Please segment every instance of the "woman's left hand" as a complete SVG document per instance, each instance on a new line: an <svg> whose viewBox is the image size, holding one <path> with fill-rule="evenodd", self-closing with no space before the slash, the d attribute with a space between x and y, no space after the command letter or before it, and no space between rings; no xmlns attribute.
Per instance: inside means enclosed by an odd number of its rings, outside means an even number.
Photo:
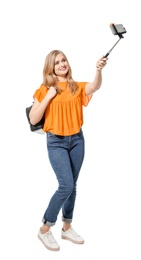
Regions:
<svg viewBox="0 0 141 260"><path fill-rule="evenodd" d="M97 61L96 66L97 71L99 71L103 69L107 63L108 58L106 58L103 56Z"/></svg>

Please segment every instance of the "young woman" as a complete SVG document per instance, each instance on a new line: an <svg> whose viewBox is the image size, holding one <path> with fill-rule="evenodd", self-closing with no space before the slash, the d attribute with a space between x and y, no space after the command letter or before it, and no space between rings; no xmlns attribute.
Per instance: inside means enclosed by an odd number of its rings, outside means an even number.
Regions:
<svg viewBox="0 0 141 260"><path fill-rule="evenodd" d="M106 63L108 58L101 57L96 64L96 70L94 80L92 83L84 82L77 82L73 80L71 67L65 54L59 50L53 50L46 56L43 72L43 83L35 92L33 96L34 98L34 103L30 113L30 121L33 125L40 121L43 116L45 117L45 121L43 131L46 132L47 142L48 156L58 182L58 188L50 199L48 206L44 213L42 220L43 224L40 228L38 235L39 238L48 249L53 250L59 250L60 248L51 231L51 227L56 223L59 212L62 210L62 216L63 226L61 232L61 236L63 239L67 239L75 243L82 244L84 243L84 239L79 235L76 232L72 227L71 223L72 223L76 197L76 190L77 182L84 157L85 146L82 128L83 122L83 106L87 106L94 92L100 88L102 83L102 70Z"/></svg>

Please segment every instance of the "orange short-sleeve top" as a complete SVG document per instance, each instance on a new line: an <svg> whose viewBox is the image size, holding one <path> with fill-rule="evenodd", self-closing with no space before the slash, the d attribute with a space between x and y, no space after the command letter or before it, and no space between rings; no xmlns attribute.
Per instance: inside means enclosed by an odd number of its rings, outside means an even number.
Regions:
<svg viewBox="0 0 141 260"><path fill-rule="evenodd" d="M50 132L57 135L66 136L72 135L78 133L83 124L83 106L87 106L92 96L93 95L89 95L89 96L85 94L85 86L87 82L78 82L78 88L77 93L73 94L70 91L67 87L67 86L66 82L58 82L58 86L60 87L62 91L61 94L57 94L49 103L45 112L45 121L43 129L44 132ZM41 85L39 89L36 90L33 96L35 99L36 97L39 102L41 102L43 98L44 98L48 91L48 89L45 85Z"/></svg>

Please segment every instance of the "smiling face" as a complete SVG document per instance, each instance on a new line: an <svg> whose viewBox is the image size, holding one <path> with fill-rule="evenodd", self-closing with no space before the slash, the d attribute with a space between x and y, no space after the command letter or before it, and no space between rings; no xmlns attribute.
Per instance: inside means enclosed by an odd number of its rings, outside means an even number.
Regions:
<svg viewBox="0 0 141 260"><path fill-rule="evenodd" d="M66 58L63 54L58 54L55 59L54 72L57 77L59 81L65 81L66 79L66 74L67 74L69 70L69 66L68 62Z"/></svg>

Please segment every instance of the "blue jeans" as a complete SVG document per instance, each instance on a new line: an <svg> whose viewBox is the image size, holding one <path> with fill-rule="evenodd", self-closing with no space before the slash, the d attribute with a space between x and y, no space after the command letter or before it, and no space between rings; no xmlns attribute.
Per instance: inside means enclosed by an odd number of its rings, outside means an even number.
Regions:
<svg viewBox="0 0 141 260"><path fill-rule="evenodd" d="M84 138L82 128L79 133L69 136L63 136L55 135L49 132L46 133L47 137L47 146L49 159L52 167L56 175L58 182L58 188L53 195L45 212L43 218L43 223L49 226L54 226L56 221L60 210L62 209L62 221L69 223L73 222L72 221L76 197L76 190L77 182L80 170L83 162L84 156L84 149L85 147L84 142Z"/></svg>

